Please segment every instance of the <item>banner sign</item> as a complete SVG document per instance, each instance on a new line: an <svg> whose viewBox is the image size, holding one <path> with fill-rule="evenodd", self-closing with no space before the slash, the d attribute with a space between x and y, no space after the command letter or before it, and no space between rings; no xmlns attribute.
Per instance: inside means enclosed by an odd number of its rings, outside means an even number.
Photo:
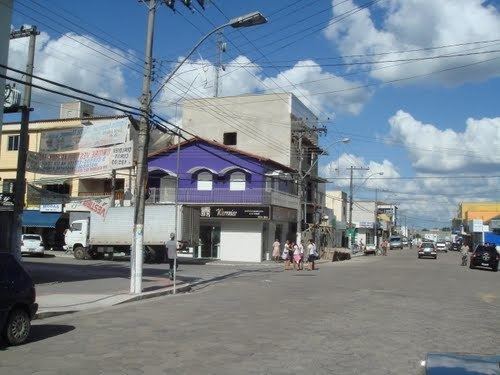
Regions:
<svg viewBox="0 0 500 375"><path fill-rule="evenodd" d="M86 151L67 153L41 153L28 151L27 157L26 170L30 172L51 175L73 175L92 174L111 171L111 170L129 167L133 165L133 142L129 141L117 146L94 149Z"/></svg>
<svg viewBox="0 0 500 375"><path fill-rule="evenodd" d="M261 207L237 206L211 206L209 207L201 207L200 216L204 218L234 218L257 219L269 219L270 211L268 206Z"/></svg>
<svg viewBox="0 0 500 375"><path fill-rule="evenodd" d="M93 148L116 144L125 143L127 136L130 122L128 118L120 118L122 119L111 120L105 123L92 125L86 125L75 128L62 130L46 131L41 133L40 152L57 152L70 151L87 148Z"/></svg>
<svg viewBox="0 0 500 375"><path fill-rule="evenodd" d="M52 203L50 204L41 204L39 208L39 211L42 212L61 212L63 211L63 207L62 203Z"/></svg>
<svg viewBox="0 0 500 375"><path fill-rule="evenodd" d="M80 203L83 206L103 217L105 217L110 206L111 198L112 197L107 197L109 198L91 198L82 200Z"/></svg>

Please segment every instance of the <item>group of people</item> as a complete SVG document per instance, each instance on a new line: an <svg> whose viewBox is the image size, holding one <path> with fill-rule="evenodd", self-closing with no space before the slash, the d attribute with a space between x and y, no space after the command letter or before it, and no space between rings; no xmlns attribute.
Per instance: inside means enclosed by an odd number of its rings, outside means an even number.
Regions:
<svg viewBox="0 0 500 375"><path fill-rule="evenodd" d="M284 261L285 270L290 270L293 265L293 269L298 271L304 269L305 257L305 250L302 242L296 243L292 241L286 240L282 250L281 248L281 244L277 238L273 244L272 258L275 262ZM319 256L315 242L311 238L307 246L307 270L315 270L315 262L319 257Z"/></svg>

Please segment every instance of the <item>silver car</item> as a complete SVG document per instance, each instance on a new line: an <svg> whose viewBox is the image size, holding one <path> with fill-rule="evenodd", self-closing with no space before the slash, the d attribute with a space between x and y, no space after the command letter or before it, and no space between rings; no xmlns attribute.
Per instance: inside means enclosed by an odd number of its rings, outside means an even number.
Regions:
<svg viewBox="0 0 500 375"><path fill-rule="evenodd" d="M27 254L34 255L42 257L44 256L44 250L45 250L41 236L37 234L23 234L21 237L21 254Z"/></svg>

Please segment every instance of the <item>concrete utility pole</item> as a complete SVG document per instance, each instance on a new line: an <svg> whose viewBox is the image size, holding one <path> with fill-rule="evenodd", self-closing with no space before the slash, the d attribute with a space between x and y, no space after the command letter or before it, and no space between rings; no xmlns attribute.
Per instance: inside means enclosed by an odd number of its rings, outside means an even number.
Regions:
<svg viewBox="0 0 500 375"><path fill-rule="evenodd" d="M357 167L351 166L346 169L350 170L350 187L349 208L349 228L352 229L352 221L353 201L353 171L356 170L369 170L369 168L363 167ZM351 245L352 237L353 236L349 236L349 245Z"/></svg>
<svg viewBox="0 0 500 375"><path fill-rule="evenodd" d="M156 9L157 4L155 0L149 0L148 11L148 19L146 43L144 72L141 102L141 115L139 126L137 146L138 154L135 187L134 221L133 234L133 239L131 257L131 272L130 293L142 293L142 275L143 259L144 237L145 195L147 172L147 166L148 146L150 134L149 126L151 111L151 87L154 26Z"/></svg>
<svg viewBox="0 0 500 375"><path fill-rule="evenodd" d="M297 220L296 243L300 243L302 239L302 217L305 223L306 222L307 208L307 200L305 180L317 163L317 159L312 163L308 170L304 173L303 168L304 151L303 144L303 137L307 134L321 133L322 132L326 133L326 127L318 127L314 126L310 127L306 125L302 124L302 128L293 132L298 133L298 158L299 162L298 167L298 176L297 181L298 195L297 216Z"/></svg>
<svg viewBox="0 0 500 375"><path fill-rule="evenodd" d="M296 242L297 244L301 243L302 237L302 208L303 188L303 184L302 163L303 159L302 140L302 136L300 134L298 142L298 171L297 188L298 198L297 213L296 226L297 224L296 233Z"/></svg>
<svg viewBox="0 0 500 375"><path fill-rule="evenodd" d="M221 69L225 70L222 64L222 53L227 51L226 50L226 44L223 40L223 36L222 31L218 31L217 34L217 39L216 43L217 51L217 60L215 66L215 72L214 89L215 87L214 97L218 97L219 95L219 87L220 69Z"/></svg>
<svg viewBox="0 0 500 375"><path fill-rule="evenodd" d="M34 63L36 36L40 34L36 27L34 26L28 29L23 28L11 32L10 39L29 37L28 55L26 68L25 83L22 110L20 129L18 152L17 169L14 193L14 207L11 237L11 251L19 258L21 257L20 250L20 243L22 231L22 215L24 207L26 186L25 176L26 174L26 163L28 147L29 124L31 107L32 78Z"/></svg>

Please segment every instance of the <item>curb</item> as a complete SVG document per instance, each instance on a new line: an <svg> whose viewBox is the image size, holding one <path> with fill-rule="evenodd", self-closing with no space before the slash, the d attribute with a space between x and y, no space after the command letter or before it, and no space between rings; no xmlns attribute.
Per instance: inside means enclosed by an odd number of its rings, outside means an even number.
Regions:
<svg viewBox="0 0 500 375"><path fill-rule="evenodd" d="M151 299L157 297L173 294L173 286L168 288L162 289L154 291L142 293L138 295L131 295L128 299L115 303L113 303L107 306L102 306L94 308L83 309L77 310L74 309L70 310L48 311L37 312L32 320L39 320L58 316L71 314L84 311L100 310L105 309L108 307L116 306L128 303L144 300ZM190 284L186 284L176 288L176 294L181 293L185 293L189 292L192 288Z"/></svg>

